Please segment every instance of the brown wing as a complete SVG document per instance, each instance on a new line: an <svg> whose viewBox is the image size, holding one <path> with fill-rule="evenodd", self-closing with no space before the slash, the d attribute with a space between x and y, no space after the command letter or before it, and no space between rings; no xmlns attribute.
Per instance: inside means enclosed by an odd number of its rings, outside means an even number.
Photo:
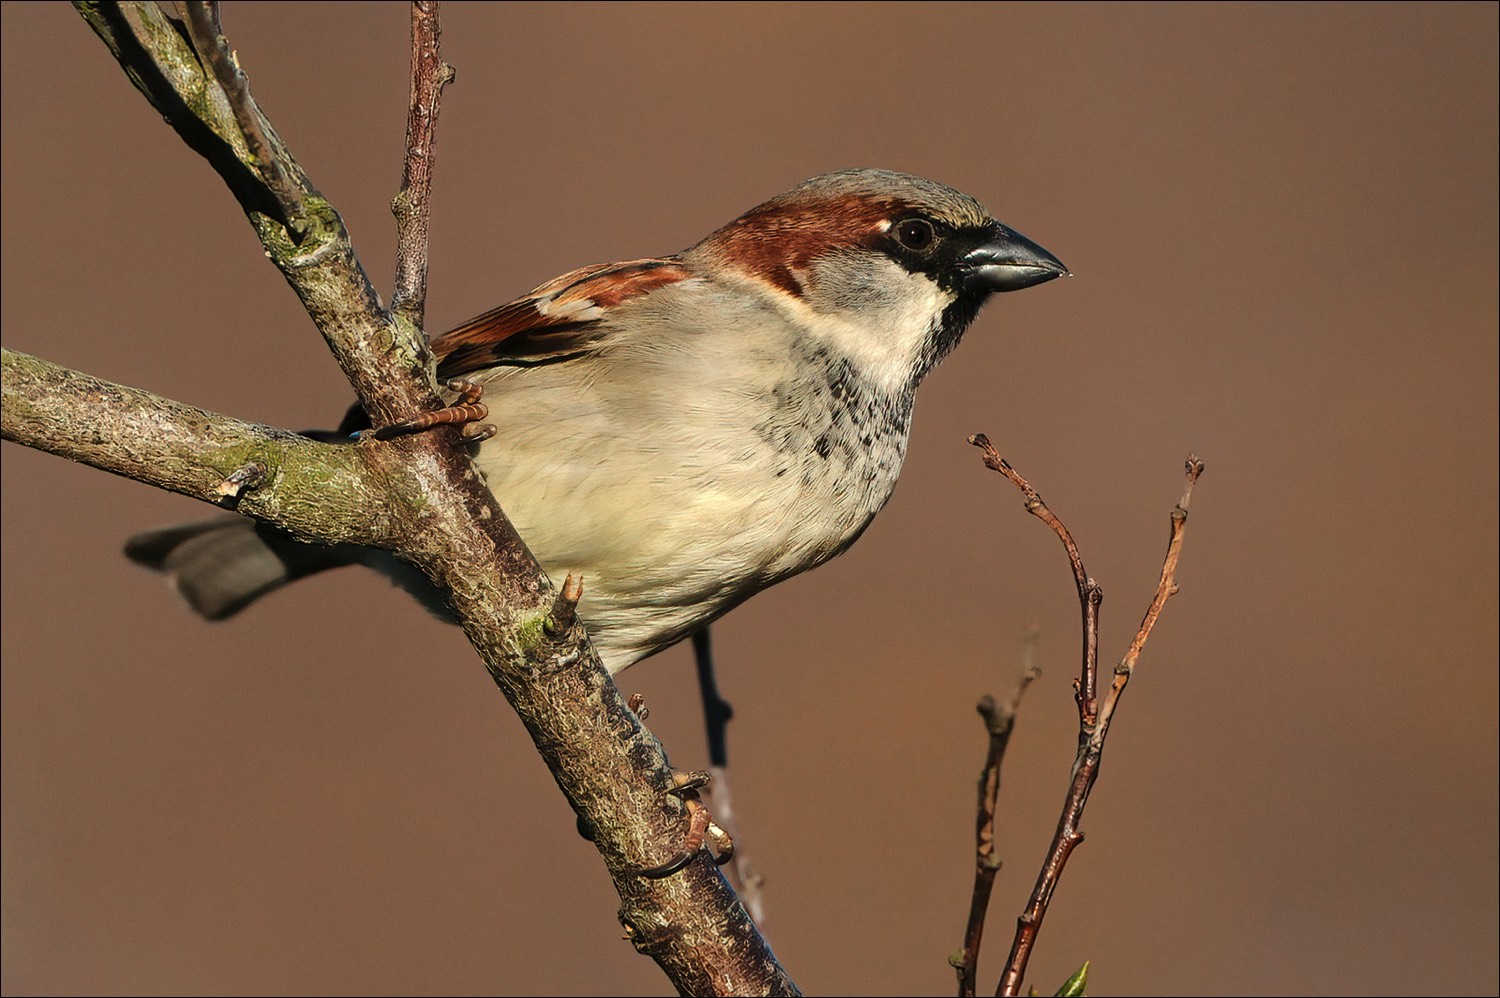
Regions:
<svg viewBox="0 0 1500 998"><path fill-rule="evenodd" d="M590 266L575 270L535 289L528 295L480 315L434 339L432 346L439 359L438 376L447 379L495 366L526 366L567 360L587 350L601 334L605 315L620 303L690 277L690 270L677 258L660 258Z"/></svg>

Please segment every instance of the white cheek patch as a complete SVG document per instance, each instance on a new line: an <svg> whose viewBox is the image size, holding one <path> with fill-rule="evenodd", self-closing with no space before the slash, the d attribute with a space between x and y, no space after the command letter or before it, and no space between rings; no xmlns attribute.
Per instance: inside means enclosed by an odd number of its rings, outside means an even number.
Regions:
<svg viewBox="0 0 1500 998"><path fill-rule="evenodd" d="M810 324L813 332L838 352L851 358L872 381L888 391L899 391L909 385L941 322L942 315L955 299L927 276L907 271L892 262L885 262L878 276L884 291L877 300L849 301L836 311L826 311Z"/></svg>

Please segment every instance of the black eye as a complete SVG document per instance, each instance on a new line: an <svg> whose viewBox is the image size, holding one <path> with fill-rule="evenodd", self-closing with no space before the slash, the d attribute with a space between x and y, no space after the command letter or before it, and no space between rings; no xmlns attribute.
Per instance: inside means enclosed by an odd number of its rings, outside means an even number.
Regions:
<svg viewBox="0 0 1500 998"><path fill-rule="evenodd" d="M896 229L896 235L899 242L908 249L916 251L923 251L929 248L935 240L936 236L934 229L931 223L921 218L909 218L898 223Z"/></svg>

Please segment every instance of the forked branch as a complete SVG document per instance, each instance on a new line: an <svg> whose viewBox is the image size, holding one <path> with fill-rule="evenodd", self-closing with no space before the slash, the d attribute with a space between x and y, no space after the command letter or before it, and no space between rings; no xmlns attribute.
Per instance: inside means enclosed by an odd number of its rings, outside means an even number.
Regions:
<svg viewBox="0 0 1500 998"><path fill-rule="evenodd" d="M636 947L654 958L682 994L798 994L705 851L692 856L680 872L658 880L642 877L691 826L690 808L672 793L674 774L659 743L642 727L599 662L580 623L558 610L558 595L474 469L454 427L342 446L317 444L278 430L241 423L6 352L0 418L4 437L294 528L304 539L381 544L418 566L450 595L450 605L597 846L621 897L620 918ZM450 77L437 55L437 4L421 6L413 36L414 147L408 151L397 317L372 287L335 208L319 194L256 104L210 4L191 3L186 24L153 2L116 3L79 1L76 6L136 86L185 142L212 165L238 200L265 248L317 325L375 426L389 425L442 406L420 322L425 281L427 193L441 82ZM377 525L359 535L349 522ZM350 480L372 491L344 491Z"/></svg>
<svg viewBox="0 0 1500 998"><path fill-rule="evenodd" d="M1109 687L1101 700L1098 695L1098 609L1103 597L1099 586L1087 575L1077 546L1064 524L1044 503L1034 488L999 454L984 434L970 436L970 443L981 449L986 466L1006 476L1024 495L1026 509L1047 523L1065 545L1078 589L1084 624L1082 664L1075 688L1080 720L1079 743L1060 819L1028 904L1018 920L1017 930L997 994L1011 996L1019 994L1029 958L1052 897L1070 854L1084 839L1079 823L1097 775L1103 747L1115 709L1145 644L1168 599L1178 591L1175 578L1192 491L1204 467L1201 461L1191 454L1186 461L1185 492L1172 513L1169 541L1157 589L1127 653L1115 668Z"/></svg>

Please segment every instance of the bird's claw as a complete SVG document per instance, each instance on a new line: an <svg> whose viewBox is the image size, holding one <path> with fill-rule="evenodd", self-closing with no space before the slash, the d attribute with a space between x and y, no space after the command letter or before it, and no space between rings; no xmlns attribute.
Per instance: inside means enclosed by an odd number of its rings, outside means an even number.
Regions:
<svg viewBox="0 0 1500 998"><path fill-rule="evenodd" d="M647 879L662 879L679 871L688 865L704 847L707 842L715 863L722 866L733 858L734 846L731 837L713 821L708 809L700 800L698 790L709 784L710 776L706 771L681 772L675 770L672 776L673 785L665 792L683 801L689 818L689 827L681 850L665 863L641 871L640 876Z"/></svg>
<svg viewBox="0 0 1500 998"><path fill-rule="evenodd" d="M446 384L449 389L460 394L453 404L440 409L423 413L412 419L384 426L372 431L371 435L378 440L389 440L402 435L420 432L443 425L458 425L463 441L474 443L487 439L496 433L496 426L480 422L488 416L487 406L480 401L483 395L483 387L465 379L453 379Z"/></svg>

